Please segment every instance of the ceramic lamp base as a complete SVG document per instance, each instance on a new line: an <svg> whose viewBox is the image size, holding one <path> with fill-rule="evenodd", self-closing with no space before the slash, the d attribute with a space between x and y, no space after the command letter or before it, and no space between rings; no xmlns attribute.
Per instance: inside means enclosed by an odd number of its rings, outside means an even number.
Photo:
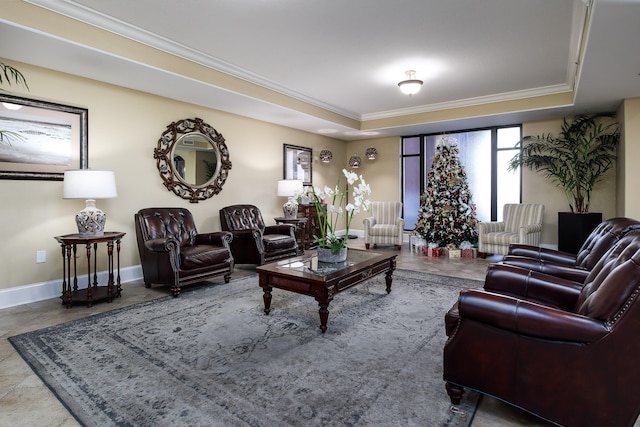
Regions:
<svg viewBox="0 0 640 427"><path fill-rule="evenodd" d="M298 208L298 204L288 202L283 205L283 211L285 219L293 219L297 217Z"/></svg>
<svg viewBox="0 0 640 427"><path fill-rule="evenodd" d="M76 215L76 222L79 234L82 237L99 237L104 236L104 228L106 221L106 214L95 206L95 200L91 199L86 199L86 207Z"/></svg>

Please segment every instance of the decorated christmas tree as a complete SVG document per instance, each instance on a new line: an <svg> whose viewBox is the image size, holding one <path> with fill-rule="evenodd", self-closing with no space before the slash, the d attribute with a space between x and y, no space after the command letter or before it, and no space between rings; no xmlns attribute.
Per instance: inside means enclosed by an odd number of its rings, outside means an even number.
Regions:
<svg viewBox="0 0 640 427"><path fill-rule="evenodd" d="M415 232L425 239L428 243L435 243L439 246L454 245L458 247L463 242L468 242L476 246L478 240L476 210L469 187L465 170L459 159L459 151L456 140L451 137L443 137L437 144L434 158L429 172L427 176L426 191L421 197L421 202Z"/></svg>

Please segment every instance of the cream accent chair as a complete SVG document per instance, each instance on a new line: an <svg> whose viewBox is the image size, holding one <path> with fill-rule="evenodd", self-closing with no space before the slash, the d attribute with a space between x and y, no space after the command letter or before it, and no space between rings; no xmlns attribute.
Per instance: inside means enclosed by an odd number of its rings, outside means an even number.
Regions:
<svg viewBox="0 0 640 427"><path fill-rule="evenodd" d="M399 251L402 247L403 239L404 220L402 217L402 202L374 202L371 202L371 216L363 220L365 245L366 249L370 249L370 244L395 245Z"/></svg>
<svg viewBox="0 0 640 427"><path fill-rule="evenodd" d="M526 244L539 247L544 210L544 205L538 204L505 204L503 208L503 221L499 222L487 222L478 224L479 245L478 250L480 257L484 257L488 254L497 254L508 255L509 245L513 243Z"/></svg>

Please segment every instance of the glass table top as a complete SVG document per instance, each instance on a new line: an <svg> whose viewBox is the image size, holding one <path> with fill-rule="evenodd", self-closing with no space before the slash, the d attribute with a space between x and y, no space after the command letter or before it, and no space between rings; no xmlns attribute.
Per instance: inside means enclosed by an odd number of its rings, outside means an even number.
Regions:
<svg viewBox="0 0 640 427"><path fill-rule="evenodd" d="M380 253L351 249L349 248L346 261L338 263L331 263L319 262L315 253L307 257L281 261L277 263L276 268L296 271L309 274L314 274L318 276L326 276L341 270L345 269L361 262L370 260L380 256Z"/></svg>

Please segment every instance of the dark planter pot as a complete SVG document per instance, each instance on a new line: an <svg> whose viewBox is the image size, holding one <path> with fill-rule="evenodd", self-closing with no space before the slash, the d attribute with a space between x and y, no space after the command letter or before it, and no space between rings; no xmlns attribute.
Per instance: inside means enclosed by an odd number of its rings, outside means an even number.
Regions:
<svg viewBox="0 0 640 427"><path fill-rule="evenodd" d="M564 251L576 254L579 250L586 239L596 226L602 222L602 213L584 213L558 212L558 249Z"/></svg>

